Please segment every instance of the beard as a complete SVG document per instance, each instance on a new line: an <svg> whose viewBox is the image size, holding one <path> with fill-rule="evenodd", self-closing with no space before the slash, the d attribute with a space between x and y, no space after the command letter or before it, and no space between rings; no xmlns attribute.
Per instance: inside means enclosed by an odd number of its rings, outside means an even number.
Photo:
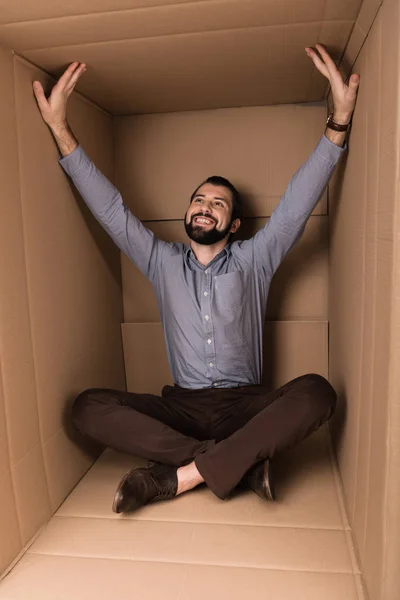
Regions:
<svg viewBox="0 0 400 600"><path fill-rule="evenodd" d="M190 239L199 244L208 245L214 244L222 240L229 234L233 222L232 218L230 222L223 230L218 230L217 231L215 221L213 226L209 229L203 226L193 224L194 218L203 216L208 219L210 218L198 213L191 217L190 223L187 223L186 216L185 217L184 222L186 233Z"/></svg>

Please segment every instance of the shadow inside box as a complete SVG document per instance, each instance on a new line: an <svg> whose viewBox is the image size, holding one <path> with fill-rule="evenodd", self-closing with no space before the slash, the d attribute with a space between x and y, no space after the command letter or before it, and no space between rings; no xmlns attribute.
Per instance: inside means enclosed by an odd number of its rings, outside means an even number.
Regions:
<svg viewBox="0 0 400 600"><path fill-rule="evenodd" d="M311 473L315 473L317 477L319 473L331 471L332 467L326 440L320 433L315 433L307 439L283 453L277 454L273 461L273 473L276 484L278 485L282 492L286 491L295 486L302 480L310 476Z"/></svg>
<svg viewBox="0 0 400 600"><path fill-rule="evenodd" d="M325 473L332 469L326 437L327 432L319 430L298 444L287 450L274 456L272 460L272 472L274 484L279 491L279 495L283 497L294 488L298 488L301 482L305 480L314 474L317 479L319 474ZM237 496L249 492L245 488L236 487L232 495Z"/></svg>

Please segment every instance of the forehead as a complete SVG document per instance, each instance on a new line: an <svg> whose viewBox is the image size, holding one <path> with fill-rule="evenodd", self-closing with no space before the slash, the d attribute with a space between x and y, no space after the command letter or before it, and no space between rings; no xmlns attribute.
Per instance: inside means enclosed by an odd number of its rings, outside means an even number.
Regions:
<svg viewBox="0 0 400 600"><path fill-rule="evenodd" d="M214 185L209 183L205 183L197 191L194 197L195 198L200 195L204 196L207 198L221 198L227 202L228 204L232 204L232 192L227 188L223 186Z"/></svg>

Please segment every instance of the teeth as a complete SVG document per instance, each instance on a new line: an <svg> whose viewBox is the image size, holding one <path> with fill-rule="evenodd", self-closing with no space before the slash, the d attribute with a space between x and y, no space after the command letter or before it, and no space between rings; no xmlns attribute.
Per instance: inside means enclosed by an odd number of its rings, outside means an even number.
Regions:
<svg viewBox="0 0 400 600"><path fill-rule="evenodd" d="M205 224L209 224L213 222L209 220L204 218L196 218L196 222L204 223Z"/></svg>

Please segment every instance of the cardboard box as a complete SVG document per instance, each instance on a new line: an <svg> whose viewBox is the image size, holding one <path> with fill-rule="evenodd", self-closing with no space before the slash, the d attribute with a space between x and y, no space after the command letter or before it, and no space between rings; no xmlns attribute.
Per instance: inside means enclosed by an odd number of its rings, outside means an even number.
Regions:
<svg viewBox="0 0 400 600"><path fill-rule="evenodd" d="M127 581L126 559L144 561L134 572L147 574L152 586L135 588L137 597L158 597L157 581L169 582L171 597L201 598L204 581L212 581L217 599L249 593L248 581L278 598L296 597L395 600L399 593L400 514L399 311L399 55L400 9L398 0L111 0L0 2L0 265L0 571L7 571L65 499L75 507L53 519L46 535L0 585L0 599L90 598L90 586L78 557L85 556L87 572L104 579L95 598L109 597L108 580ZM199 506L186 499L186 526L164 523L165 535L197 538L199 553L158 549L160 562L130 547L128 538L107 555L107 542L117 533L96 504L99 477L112 477L106 454L70 497L69 493L97 458L100 448L79 438L70 423L70 406L81 389L103 387L158 394L164 384L171 383L157 306L149 283L125 255L121 255L94 219L57 163L58 151L41 118L32 93L32 80L39 79L49 90L68 63L76 59L89 65L69 103L68 120L82 145L101 170L116 184L130 209L161 239L187 242L182 221L193 188L210 174L223 174L245 192L246 212L240 236L249 237L269 218L290 179L321 137L330 100L325 79L316 72L303 47L324 43L346 77L352 71L362 75L347 155L309 221L302 240L289 254L273 280L268 304L265 343L265 379L272 387L311 370L329 378L339 395L338 409L329 426L334 448L333 467L339 498L324 479L316 479L315 494L304 491L301 518L292 504L285 518L275 507L267 525L253 506L244 502L226 513L205 497L202 518L215 518L215 528L190 526ZM264 554L262 565L250 551L251 527L263 526L277 545L277 556ZM207 555L207 544L218 544L217 528L229 552ZM61 532L69 530L66 513L77 543L61 543ZM336 508L331 521L317 501L319 496ZM158 535L138 525L150 550ZM298 549L286 555L274 518L283 528L287 547ZM155 521L179 520L155 509ZM80 580L81 592L71 591L70 579ZM90 497L94 507L82 509L82 499ZM118 472L128 459L113 458ZM262 550L263 534L253 529ZM320 455L328 457L328 437ZM307 522L307 507L317 520ZM90 532L99 543L86 543ZM188 589L188 581L196 582L195 591Z"/></svg>

